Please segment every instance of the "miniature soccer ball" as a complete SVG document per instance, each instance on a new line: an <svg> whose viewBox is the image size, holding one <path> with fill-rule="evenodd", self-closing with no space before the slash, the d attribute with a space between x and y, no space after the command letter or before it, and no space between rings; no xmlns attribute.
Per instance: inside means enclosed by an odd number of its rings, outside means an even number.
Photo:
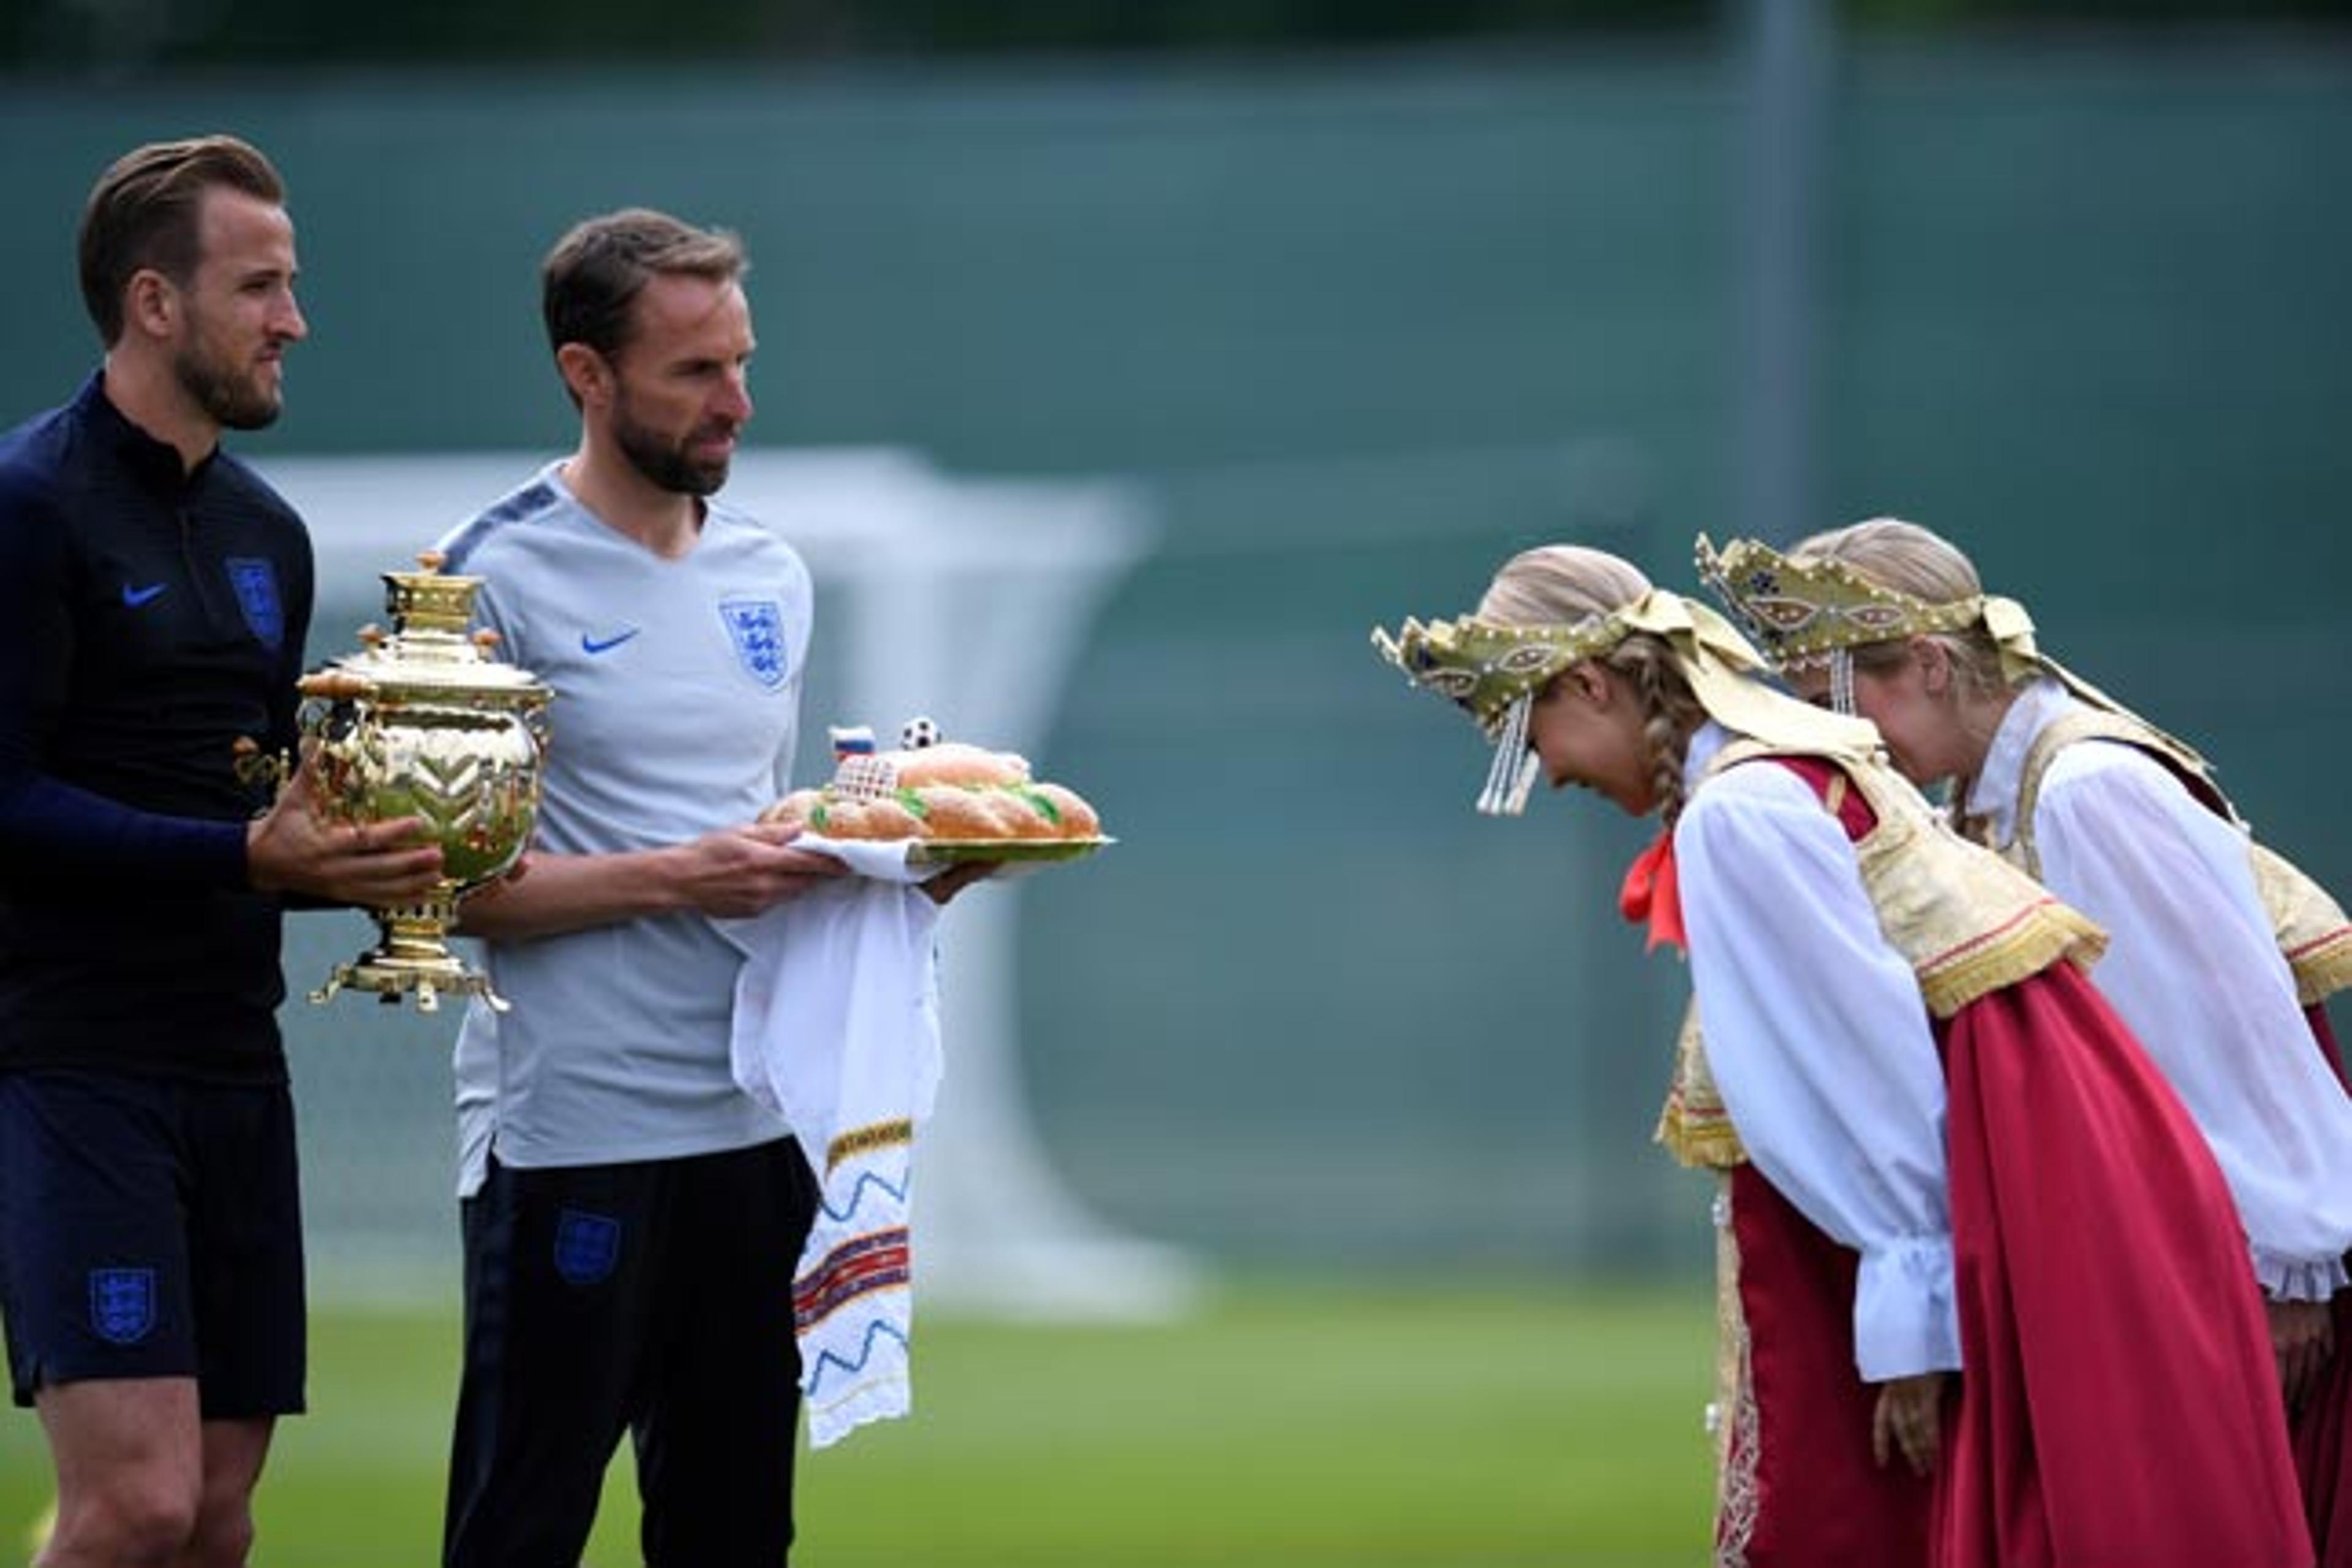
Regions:
<svg viewBox="0 0 2352 1568"><path fill-rule="evenodd" d="M937 723L928 717L918 717L908 720L902 728L900 739L901 748L907 750L921 749L938 744L941 737Z"/></svg>

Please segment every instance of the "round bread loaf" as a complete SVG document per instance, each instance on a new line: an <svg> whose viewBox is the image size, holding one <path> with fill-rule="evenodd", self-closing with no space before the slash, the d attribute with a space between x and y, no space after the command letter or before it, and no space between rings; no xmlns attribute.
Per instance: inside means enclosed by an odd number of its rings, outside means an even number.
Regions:
<svg viewBox="0 0 2352 1568"><path fill-rule="evenodd" d="M793 791L761 813L757 820L761 823L782 823L803 826L812 812L823 799L824 792L816 788L805 788Z"/></svg>
<svg viewBox="0 0 2352 1568"><path fill-rule="evenodd" d="M1031 785L1029 792L1053 807L1055 837L1065 838L1094 838L1100 835L1099 818L1090 804L1075 791L1059 784L1045 782Z"/></svg>
<svg viewBox="0 0 2352 1568"><path fill-rule="evenodd" d="M1059 809L1032 784L1002 792L1008 803L1009 837L1024 839L1047 839L1064 837Z"/></svg>
<svg viewBox="0 0 2352 1568"><path fill-rule="evenodd" d="M917 838L927 836L923 820L901 800L890 796L865 803L859 824L859 837L875 839Z"/></svg>
<svg viewBox="0 0 2352 1568"><path fill-rule="evenodd" d="M834 785L794 790L761 814L761 822L782 822L835 839L882 839L923 838L950 843L1096 838L1100 835L1099 817L1084 797L1063 784L1031 781L1027 762L1017 755L953 743L880 754L898 773L898 788L891 794L866 799Z"/></svg>
<svg viewBox="0 0 2352 1568"><path fill-rule="evenodd" d="M894 767L900 786L918 789L932 785L955 784L976 787L1010 785L1026 782L1031 775L1027 760L1014 753L995 752L961 742L944 742L928 747L882 753L883 759Z"/></svg>
<svg viewBox="0 0 2352 1568"><path fill-rule="evenodd" d="M948 841L982 841L1010 837L1011 819L1001 805L1004 791L999 788L971 788L957 784L933 784L916 791L923 805L927 837Z"/></svg>

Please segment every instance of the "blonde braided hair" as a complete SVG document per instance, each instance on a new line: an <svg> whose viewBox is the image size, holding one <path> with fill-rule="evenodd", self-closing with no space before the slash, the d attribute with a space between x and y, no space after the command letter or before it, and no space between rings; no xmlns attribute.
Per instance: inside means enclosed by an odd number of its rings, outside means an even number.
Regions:
<svg viewBox="0 0 2352 1568"><path fill-rule="evenodd" d="M1496 574L1475 612L1480 618L1508 626L1571 625L1636 603L1652 590L1652 584L1636 567L1608 552L1583 546L1556 544L1529 549L1511 558ZM1706 715L1664 639L1648 632L1633 632L1594 661L1626 683L1643 708L1648 758L1664 822L1671 828L1684 805L1683 772L1689 737Z"/></svg>

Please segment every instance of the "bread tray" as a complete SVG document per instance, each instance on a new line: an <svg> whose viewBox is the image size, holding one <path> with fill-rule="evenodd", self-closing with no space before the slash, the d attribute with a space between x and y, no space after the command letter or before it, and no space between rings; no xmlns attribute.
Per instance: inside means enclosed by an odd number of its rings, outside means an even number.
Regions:
<svg viewBox="0 0 2352 1568"><path fill-rule="evenodd" d="M1008 838L980 840L920 839L910 844L906 863L912 867L956 865L970 862L1054 862L1080 858L1117 841L1109 837L1083 838Z"/></svg>

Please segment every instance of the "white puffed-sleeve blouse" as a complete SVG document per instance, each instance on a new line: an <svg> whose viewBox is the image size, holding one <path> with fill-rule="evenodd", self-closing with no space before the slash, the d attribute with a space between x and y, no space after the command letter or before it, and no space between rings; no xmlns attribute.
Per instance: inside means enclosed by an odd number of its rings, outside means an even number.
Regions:
<svg viewBox="0 0 2352 1568"><path fill-rule="evenodd" d="M1710 721L1693 736L1686 764L1687 804L1675 827L1675 849L1693 978L1709 1065L1727 1111L1753 1163L1813 1225L1861 1255L1853 1322L1856 1367L1865 1382L1960 1366L1944 1141L1945 1082L1926 1006L1909 963L1885 940L1845 831L1802 777L1770 761L1741 764L1698 783L1729 732Z"/></svg>
<svg viewBox="0 0 2352 1568"><path fill-rule="evenodd" d="M2204 1133L2234 1197L2262 1287L2275 1300L2325 1300L2347 1283L2342 1257L2352 1245L2352 1103L2315 1047L2292 978L2255 888L2244 832L2198 803L2174 773L2143 751L2116 742L2086 741L2064 748L2046 770L2035 805L2032 832L2046 887L2110 932L2110 947L2091 978L2138 1037ZM2044 727L2083 705L2055 679L2042 676L2019 694L1997 731L1966 806L1989 818L1999 843L2012 839L2028 748Z"/></svg>

